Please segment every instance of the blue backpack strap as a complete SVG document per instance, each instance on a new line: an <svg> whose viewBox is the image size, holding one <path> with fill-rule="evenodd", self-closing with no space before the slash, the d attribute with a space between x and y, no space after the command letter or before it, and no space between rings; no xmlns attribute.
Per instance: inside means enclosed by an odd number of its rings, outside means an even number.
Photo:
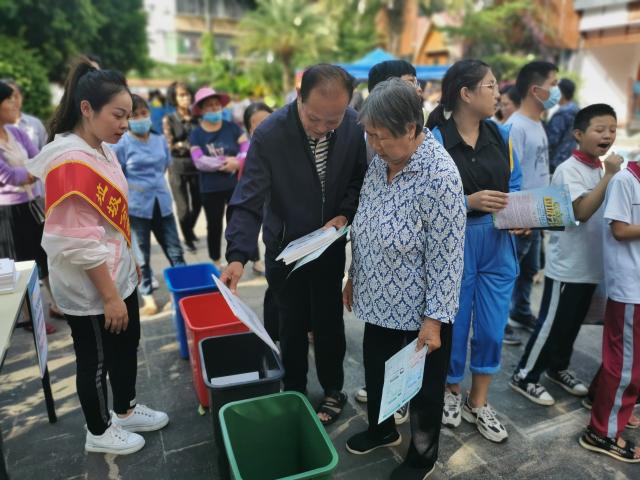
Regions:
<svg viewBox="0 0 640 480"><path fill-rule="evenodd" d="M431 131L435 138L440 144L444 146L444 140L441 132L439 127L436 127Z"/></svg>
<svg viewBox="0 0 640 480"><path fill-rule="evenodd" d="M520 190L522 179L522 173L519 160L516 151L514 151L510 133L511 125L500 125L492 120L486 120L495 124L507 148L508 152L511 175L509 188L511 192Z"/></svg>

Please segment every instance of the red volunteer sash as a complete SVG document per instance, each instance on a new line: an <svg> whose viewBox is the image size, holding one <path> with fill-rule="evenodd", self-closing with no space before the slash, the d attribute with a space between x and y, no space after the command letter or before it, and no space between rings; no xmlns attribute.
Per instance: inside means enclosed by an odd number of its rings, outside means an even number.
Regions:
<svg viewBox="0 0 640 480"><path fill-rule="evenodd" d="M636 179L640 182L640 163L638 162L633 162L629 161L627 167L628 169Z"/></svg>
<svg viewBox="0 0 640 480"><path fill-rule="evenodd" d="M127 197L112 182L108 180L86 163L79 161L69 160L55 167L46 175L45 184L45 203L46 217L60 203L66 198L72 195L76 195L82 198L93 207L96 211L125 237L129 246L131 245L131 235L129 222Z"/></svg>

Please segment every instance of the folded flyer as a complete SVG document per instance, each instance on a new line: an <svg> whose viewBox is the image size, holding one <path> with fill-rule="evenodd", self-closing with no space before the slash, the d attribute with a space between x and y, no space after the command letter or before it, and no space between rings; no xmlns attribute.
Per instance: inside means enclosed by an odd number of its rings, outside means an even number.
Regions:
<svg viewBox="0 0 640 480"><path fill-rule="evenodd" d="M280 354L280 351L271 338L265 328L263 323L260 319L250 307L240 300L240 298L233 294L223 282L219 278L212 274L213 279L223 297L235 316L277 353Z"/></svg>
<svg viewBox="0 0 640 480"><path fill-rule="evenodd" d="M508 206L499 212L493 214L494 225L498 229L546 229L559 230L576 225L571 199L568 186L551 186L518 192L509 193Z"/></svg>
<svg viewBox="0 0 640 480"><path fill-rule="evenodd" d="M324 251L330 245L349 231L349 226L338 229L334 227L328 228L321 228L312 232L311 233L289 243L276 259L277 261L282 260L288 265L312 254L319 250ZM310 261L316 258L307 260Z"/></svg>
<svg viewBox="0 0 640 480"><path fill-rule="evenodd" d="M382 397L378 423L381 423L392 415L400 408L408 402L418 393L422 386L427 349L426 345L420 350L416 352L417 339L415 339L385 362L385 367Z"/></svg>

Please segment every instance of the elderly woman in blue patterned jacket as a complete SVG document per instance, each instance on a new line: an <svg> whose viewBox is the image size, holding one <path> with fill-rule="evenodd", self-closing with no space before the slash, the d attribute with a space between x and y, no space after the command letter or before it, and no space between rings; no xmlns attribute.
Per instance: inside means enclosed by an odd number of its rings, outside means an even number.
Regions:
<svg viewBox="0 0 640 480"><path fill-rule="evenodd" d="M365 102L360 113L360 120L366 129L368 142L376 152L368 170L361 193L359 207L352 226L352 263L343 295L345 306L365 323L363 350L367 394L369 429L355 435L347 441L347 451L356 454L366 454L379 447L399 445L402 439L395 426L393 416L378 424L386 360L417 337L418 349L428 346L428 354L422 388L410 403L412 437L406 460L393 471L391 478L426 478L436 465L445 382L450 355L452 324L456 315L462 274L466 215L461 178L455 165L448 153L424 127L422 104L413 87L399 79L391 79L377 85Z"/></svg>

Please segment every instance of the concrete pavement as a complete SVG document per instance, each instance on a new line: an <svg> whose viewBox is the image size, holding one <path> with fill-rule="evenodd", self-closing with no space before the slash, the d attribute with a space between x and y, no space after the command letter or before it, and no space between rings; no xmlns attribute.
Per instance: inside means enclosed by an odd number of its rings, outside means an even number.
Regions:
<svg viewBox="0 0 640 480"><path fill-rule="evenodd" d="M31 334L23 330L16 331L0 377L0 422L9 472L13 480L66 479L205 479L224 478L217 465L210 415L199 415L188 362L180 359L170 313L165 312L143 320L138 375L138 398L140 402L168 412L171 422L163 431L146 434L146 448L133 455L121 457L84 453L84 421L75 391L75 364L69 328L64 321L52 320L59 330L49 337L49 367L59 420L51 426L47 421ZM465 423L456 429L443 428L440 445L440 459L432 479L640 479L640 465L623 464L604 456L587 452L578 446L577 440L589 417L578 399L570 396L550 382L543 382L557 401L553 407L535 406L508 388L508 379L524 347L503 347L503 371L496 376L489 400L506 424L510 437L505 444L495 445L481 437L473 426ZM350 435L366 428L366 407L352 399L356 389L363 384L362 353L361 344L363 325L347 313L345 317L348 344L345 389L351 398L340 421L327 429L341 458L334 478L343 479L386 479L406 450L409 434L408 423L399 428L405 440L400 447L380 450L366 456L354 456L347 453L343 445ZM587 325L582 328L573 359L573 370L587 382L598 367L602 327ZM255 276L249 267L240 290L241 296L261 315L262 297L266 283L262 277ZM168 265L158 246L154 244L152 264L162 285L161 271ZM321 393L312 367L309 397L314 404L320 399ZM198 254L186 254L187 262L207 261L205 242L201 240ZM168 294L163 284L156 294L160 306L168 301ZM534 306L538 306L541 289L539 285L535 290ZM628 438L640 442L638 432L628 432ZM204 237L202 217L197 230Z"/></svg>

